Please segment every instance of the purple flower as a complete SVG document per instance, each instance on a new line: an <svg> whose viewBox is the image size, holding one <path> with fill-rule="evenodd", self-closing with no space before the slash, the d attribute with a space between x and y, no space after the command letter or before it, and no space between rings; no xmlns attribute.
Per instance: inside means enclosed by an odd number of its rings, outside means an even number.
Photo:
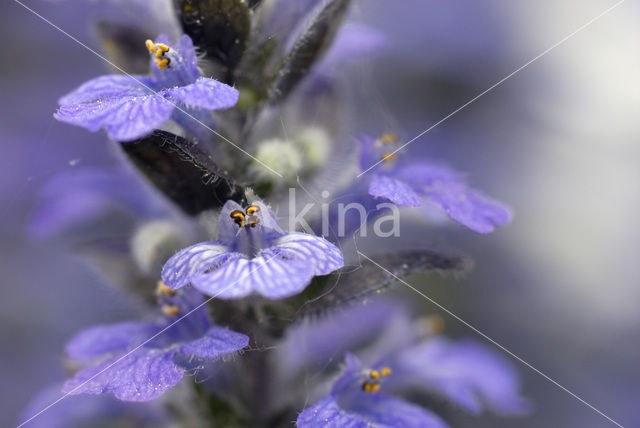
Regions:
<svg viewBox="0 0 640 428"><path fill-rule="evenodd" d="M361 356L367 364L375 361L360 354L360 347L366 348L368 356L375 359L412 345L416 340L412 321L407 314L407 307L394 300L374 298L365 305L356 305L334 311L327 317L299 323L289 328L284 339L274 351L274 366L278 377L285 382L293 382L301 374L323 369L331 366L328 362L338 363L347 352ZM382 349L375 345L376 351L372 351L372 344L385 345Z"/></svg>
<svg viewBox="0 0 640 428"><path fill-rule="evenodd" d="M158 218L166 216L168 209L159 198L155 198L141 186L135 176L124 169L111 170L94 168L84 168L67 171L55 176L43 186L38 195L38 201L30 222L29 229L32 236L37 239L47 238L67 232L93 226L100 219L115 219L122 218L123 222L132 221L135 217L148 218Z"/></svg>
<svg viewBox="0 0 640 428"><path fill-rule="evenodd" d="M380 391L384 378L391 375L390 369L382 366L378 369L365 369L360 361L351 354L347 354L344 371L340 378L334 384L328 397L303 411L297 419L297 426L301 428L360 427L364 428L370 426L416 428L443 428L448 426L438 416L419 406Z"/></svg>
<svg viewBox="0 0 640 428"><path fill-rule="evenodd" d="M473 414L480 414L485 408L501 414L514 415L525 413L529 407L528 401L519 395L519 382L512 367L488 348L468 339L454 341L439 335L423 341L383 360L377 364L385 364L393 370L394 375L389 386L397 390L410 390L439 395Z"/></svg>
<svg viewBox="0 0 640 428"><path fill-rule="evenodd" d="M333 366L326 361L347 353L347 364L340 379L333 384L330 394L302 413L298 422L300 426L320 426L323 418L336 421L336 427L348 420L339 418L363 418L365 422L394 426L374 413L375 408L388 408L389 418L406 416L414 419L397 422L404 426L427 426L427 419L419 423L420 418L434 418L431 414L412 409L414 405L404 401L400 397L408 396L441 397L475 415L486 409L503 414L520 414L528 410L528 401L520 396L518 378L514 370L506 361L486 347L470 340L449 340L440 335L438 324L432 319L416 322L410 318L404 306L387 300L375 299L370 305L356 306L319 322L301 324L293 328L279 347L276 364L277 372L281 380L280 388L293 388L301 372L307 375L317 370L316 376ZM439 420L435 420L432 426L443 426ZM293 352L297 355L287 358L285 354ZM360 322L367 317L372 318L366 323Z"/></svg>
<svg viewBox="0 0 640 428"><path fill-rule="evenodd" d="M343 266L343 256L337 247L320 237L295 232L286 233L281 230L271 210L261 203L254 203L244 211L236 202L228 201L221 210L219 222L219 240L200 243L182 250L169 259L163 269L162 276L165 283L174 290L190 284L205 294L222 298L243 298L255 292L269 299L285 298L301 292L310 282L314 276L327 275Z"/></svg>
<svg viewBox="0 0 640 428"><path fill-rule="evenodd" d="M309 17L314 10L322 2L319 0L275 0L270 2L265 2L262 12L265 16L265 23L262 29L264 37L270 38L275 36L281 39L295 39L299 35L299 31L293 31L298 26L300 22L308 22Z"/></svg>
<svg viewBox="0 0 640 428"><path fill-rule="evenodd" d="M127 322L90 328L79 333L67 344L66 352L71 359L96 364L80 370L75 376L64 384L63 392L70 394L102 394L112 391L116 398L125 401L148 401L156 398L177 384L185 374L185 369L175 361L185 356L189 358L212 359L236 352L247 346L249 338L244 335L210 324L201 296L191 289L176 294L160 282L159 289L165 304L161 307L164 315L160 320L149 322ZM176 323L179 315L186 315Z"/></svg>
<svg viewBox="0 0 640 428"><path fill-rule="evenodd" d="M369 180L369 194L376 197L382 197L388 199L396 205L413 207L420 206L424 198L439 207L453 220L479 233L488 233L493 231L495 227L506 224L511 218L510 210L504 205L469 187L463 174L455 171L444 165L424 162L414 162L396 165L394 150L395 136L387 134L378 139L368 136L361 137L358 141L361 147L360 164L361 170L365 171L382 159L382 163L364 174Z"/></svg>
<svg viewBox="0 0 640 428"><path fill-rule="evenodd" d="M201 110L215 110L233 107L237 102L239 93L236 89L210 78L201 77L197 67L197 58L191 39L185 35L180 38L174 47L170 47L168 38L163 35L158 37L155 43L147 40L147 45L152 57L152 73L151 77L141 76L111 75L99 77L84 84L73 92L60 99L60 107L55 116L58 120L86 128L94 132L104 127L110 137L119 141L131 141L149 134L171 118L182 121L180 114L173 112L177 106L191 114L199 116Z"/></svg>
<svg viewBox="0 0 640 428"><path fill-rule="evenodd" d="M59 401L61 384L57 383L47 387L35 396L28 404L21 414L20 420L31 428L62 428L94 426L98 427L115 426L133 426L141 428L151 428L168 427L176 425L169 414L159 402L141 403L128 403L120 401L111 396L104 395L99 397L79 396L68 397L63 400ZM46 411L46 416L32 418L53 402L57 403Z"/></svg>
<svg viewBox="0 0 640 428"><path fill-rule="evenodd" d="M342 27L336 37L336 39L324 58L323 62L339 65L345 62L363 59L379 53L390 45L385 34L373 28L357 23L346 23Z"/></svg>

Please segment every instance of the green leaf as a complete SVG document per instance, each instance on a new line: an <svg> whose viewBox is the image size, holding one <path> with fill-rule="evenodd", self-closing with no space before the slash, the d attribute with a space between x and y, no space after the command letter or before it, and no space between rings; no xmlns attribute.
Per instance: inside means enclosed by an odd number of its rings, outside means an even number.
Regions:
<svg viewBox="0 0 640 428"><path fill-rule="evenodd" d="M229 74L239 62L245 49L250 30L251 23L250 12L244 1L240 0L173 0L184 32L191 37L195 45L205 51L208 58L213 59L225 66Z"/></svg>
<svg viewBox="0 0 640 428"><path fill-rule="evenodd" d="M293 91L306 75L313 65L321 58L333 41L352 0L331 0L323 7L300 36L287 56L270 90L269 101L273 104L281 102Z"/></svg>
<svg viewBox="0 0 640 428"><path fill-rule="evenodd" d="M122 149L134 164L149 180L153 184L186 213L195 215L205 210L221 208L227 200L231 199L241 203L245 200L244 189L236 184L226 173L221 170L210 155L206 153L195 143L183 138L164 131L156 131L151 135L132 142L121 143Z"/></svg>
<svg viewBox="0 0 640 428"><path fill-rule="evenodd" d="M361 300L372 294L380 293L399 283L396 278L404 278L410 275L425 272L437 272L441 274L458 274L464 272L470 268L472 264L469 259L460 255L447 254L431 250L405 250L374 257L376 262L385 269L363 258L361 266L351 267L346 267L335 273L322 277L316 277L312 283L301 295L288 299L287 306L295 312L289 314L289 319L294 319L302 316L321 313L329 309L334 308L346 303Z"/></svg>

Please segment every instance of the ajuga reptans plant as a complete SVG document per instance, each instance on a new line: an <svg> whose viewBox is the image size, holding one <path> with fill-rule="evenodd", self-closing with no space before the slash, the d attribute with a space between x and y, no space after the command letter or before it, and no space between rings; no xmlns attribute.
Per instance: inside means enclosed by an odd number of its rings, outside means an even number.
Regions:
<svg viewBox="0 0 640 428"><path fill-rule="evenodd" d="M383 55L389 44L381 33L351 21L352 0L194 0L110 1L95 3L95 31L118 71L86 82L60 99L55 119L95 132L104 130L118 162L112 169L74 169L55 178L42 189L40 203L30 225L34 237L65 236L102 274L106 281L123 289L148 308L140 319L81 330L66 346L66 358L73 362L74 371L61 390L70 396L34 422L70 426L81 422L127 420L136 426L365 427L444 427L452 408L477 414L487 410L505 415L522 413L527 408L514 370L500 355L473 340L452 340L443 335L441 318L422 315L392 295L395 278L426 271L459 272L470 266L466 257L413 246L386 251L383 243L374 257L386 270L344 248L366 224L340 218L340 208L314 203L330 194L338 201L363 206L368 224L404 206L428 216L427 204L473 232L488 233L510 221L509 209L470 187L466 177L443 163L407 157L392 129L354 129L352 119L366 99L342 79L341 69L370 55ZM29 407L33 411L51 395L49 389ZM287 222L304 206L303 222Z"/></svg>

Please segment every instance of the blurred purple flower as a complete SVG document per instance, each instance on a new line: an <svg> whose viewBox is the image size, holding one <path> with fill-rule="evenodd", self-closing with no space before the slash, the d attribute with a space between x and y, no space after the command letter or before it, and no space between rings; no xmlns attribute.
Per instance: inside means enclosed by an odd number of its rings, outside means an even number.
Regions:
<svg viewBox="0 0 640 428"><path fill-rule="evenodd" d="M375 362L359 352L361 347L366 348L368 356L374 355L375 359L412 345L415 341L416 334L412 321L408 316L406 306L394 300L376 298L362 305L356 305L334 311L327 317L301 322L289 328L284 339L274 352L274 365L279 377L288 382L293 380L302 373L326 368L329 360L337 363L334 357L346 355L347 351L357 355L368 364Z"/></svg>
<svg viewBox="0 0 640 428"><path fill-rule="evenodd" d="M378 392L378 387L371 385L380 385L379 378L372 378L388 375L387 368L373 369L365 369L360 361L351 354L347 354L345 368L343 374L334 384L328 397L303 411L297 419L297 426L301 428L354 427L369 427L367 426L418 428L444 428L448 425L434 414L419 406L393 396Z"/></svg>
<svg viewBox="0 0 640 428"><path fill-rule="evenodd" d="M45 417L37 417L27 423L30 428L77 428L91 426L133 426L143 428L149 428L168 427L174 425L170 417L163 407L157 403L124 403L109 396L94 397L80 396L67 397L48 409ZM22 412L21 421L26 421L60 398L60 384L54 384L44 389L32 399Z"/></svg>
<svg viewBox="0 0 640 428"><path fill-rule="evenodd" d="M96 78L84 84L73 92L60 99L60 107L55 116L58 120L86 128L94 132L104 127L111 138L120 141L131 141L149 134L171 118L182 120L173 110L178 106L191 114L199 114L198 110L215 110L233 107L237 102L239 93L236 89L210 78L201 77L198 70L196 53L191 39L185 35L179 39L174 48L170 47L168 38L163 35L158 37L155 43L148 41L147 45L152 57L152 77L141 76L109 75Z"/></svg>
<svg viewBox="0 0 640 428"><path fill-rule="evenodd" d="M468 339L454 341L441 336L436 336L386 358L379 363L391 368L394 375L389 380L390 388L400 390L422 391L426 393L434 393L445 398L471 413L479 415L485 408L501 414L514 415L525 413L529 406L528 401L519 395L519 382L512 367L486 347Z"/></svg>
<svg viewBox="0 0 640 428"><path fill-rule="evenodd" d="M372 423L386 424L372 411L378 406L390 406L391 417L405 405L415 407L398 399L389 400L390 396L403 397L405 393L418 394L426 397L439 396L475 415L486 409L502 414L515 415L527 412L530 403L519 394L519 379L510 364L487 348L471 340L452 341L438 334L439 330L432 321L416 322L410 318L404 306L390 300L376 299L371 304L356 306L319 322L305 323L291 329L276 354L276 365L283 389L295 383L298 375L313 370L323 371L332 367L327 361L334 360L336 356L347 354L347 364L341 377L333 386L329 395L301 414L302 421L313 427L320 424L322 418L339 418L351 413ZM434 417L407 407L407 417ZM429 426L405 421L403 426ZM383 398L369 398L382 392ZM340 419L336 419L336 426L340 426ZM333 411L344 410L340 415ZM362 323L368 317L370 322ZM371 369L364 370L363 365Z"/></svg>
<svg viewBox="0 0 640 428"><path fill-rule="evenodd" d="M174 12L173 0L61 0L67 3L64 7L76 9L80 4L88 9L92 22L110 22L128 26L132 31L137 30L153 35L161 33L167 34L172 38L177 38L182 33Z"/></svg>
<svg viewBox="0 0 640 428"><path fill-rule="evenodd" d="M334 42L322 62L338 64L348 61L358 60L369 57L388 47L389 43L385 34L373 28L360 24L352 22L345 23L338 33Z"/></svg>
<svg viewBox="0 0 640 428"><path fill-rule="evenodd" d="M275 37L287 41L298 37L300 30L292 32L293 29L300 26L300 23L307 23L313 12L322 2L319 0L265 0L262 8L262 12L265 16L265 22L262 31L264 37L268 38Z"/></svg>
<svg viewBox="0 0 640 428"><path fill-rule="evenodd" d="M162 277L166 284L174 290L190 284L205 294L222 298L243 298L255 292L269 299L285 298L301 292L310 282L314 276L329 274L343 266L343 256L337 247L320 237L295 232L283 233L270 209L260 202L251 205L244 211L235 201L228 201L221 211L219 221L219 240L200 243L182 250L173 256L163 268Z"/></svg>
<svg viewBox="0 0 640 428"><path fill-rule="evenodd" d="M350 22L343 25L336 36L336 39L319 63L312 69L308 78L310 80L309 85L318 88L323 88L332 85L334 80L342 73L346 64L357 62L370 58L382 53L388 46L388 41L385 35L377 30L361 24L353 23Z"/></svg>
<svg viewBox="0 0 640 428"><path fill-rule="evenodd" d="M376 139L370 136L364 136L358 139L361 148L360 161L360 169L365 171L382 160L382 163L363 175L369 179L369 194L375 197L384 197L397 205L415 207L421 205L423 197L441 208L450 218L474 231L481 233L490 233L497 227L506 224L511 218L511 212L505 205L492 199L469 187L463 174L457 172L444 165L424 162L418 162L396 165L393 145L395 138L388 134Z"/></svg>
<svg viewBox="0 0 640 428"><path fill-rule="evenodd" d="M35 239L46 239L59 234L80 229L84 226L89 226L97 220L108 218L112 224L116 217L122 217L125 223L138 217L147 218L165 217L169 208L159 199L142 187L136 177L122 169L113 170L85 168L60 173L47 182L39 192L37 204L30 221L29 232Z"/></svg>
<svg viewBox="0 0 640 428"><path fill-rule="evenodd" d="M162 283L159 288L164 295L163 318L149 322L127 322L90 328L79 333L68 344L66 350L69 358L88 363L98 361L95 365L82 369L63 385L63 392L70 394L101 394L113 392L116 398L125 401L148 401L156 398L177 384L185 374L185 368L177 363L176 359L183 355L193 358L212 359L236 352L247 346L249 337L211 324L207 316L202 297L193 290L186 290L175 295ZM199 308L169 328L179 314L187 314L195 308ZM166 328L160 335L153 336Z"/></svg>

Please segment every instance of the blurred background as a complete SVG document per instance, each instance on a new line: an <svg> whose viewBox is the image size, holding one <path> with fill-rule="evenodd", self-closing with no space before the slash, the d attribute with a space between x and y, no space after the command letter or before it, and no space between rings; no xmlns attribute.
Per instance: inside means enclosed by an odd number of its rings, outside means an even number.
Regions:
<svg viewBox="0 0 640 428"><path fill-rule="evenodd" d="M437 231L428 228L412 239L440 242L462 250L476 261L476 268L462 279L411 278L409 282L624 426L640 426L640 312L637 308L640 297L640 186L640 24L640 5L626 1L410 145L411 151L446 160L458 169L469 172L475 186L512 205L516 217L510 225L487 236L452 227ZM52 118L57 98L84 81L107 71L101 60L11 0L0 3L0 91L2 95L0 177L0 268L3 294L0 300L0 397L0 426L15 425L20 411L39 390L66 377L60 360L65 341L82 326L125 319L136 309L117 291L104 285L95 273L64 252L63 242L30 240L26 229L40 186L57 173L78 167L115 164L104 136L59 123ZM371 117L361 117L364 127L385 117L403 139L410 139L613 6L616 2L584 0L523 2L484 0L479 2L424 0L363 0L353 13L356 19L381 30L391 40L389 49L354 74L367 71L371 78ZM609 421L515 360L524 380L524 392L536 406L531 416L512 419L454 415L454 426L583 427L614 426ZM92 47L97 47L82 2L50 2L33 0L24 3ZM472 337L475 333L442 313L451 335ZM405 293L431 313L439 311L415 294Z"/></svg>

